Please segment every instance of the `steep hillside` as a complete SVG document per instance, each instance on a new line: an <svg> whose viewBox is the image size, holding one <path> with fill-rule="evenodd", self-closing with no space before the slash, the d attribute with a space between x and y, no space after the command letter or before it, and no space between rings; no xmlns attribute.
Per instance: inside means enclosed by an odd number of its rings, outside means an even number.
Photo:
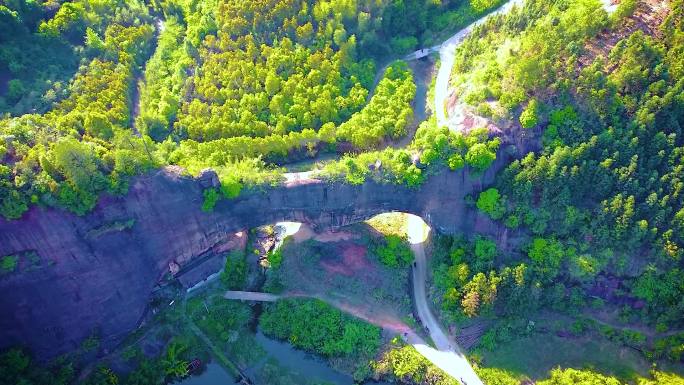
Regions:
<svg viewBox="0 0 684 385"><path fill-rule="evenodd" d="M484 248L485 240L475 240L475 248L458 238L444 240L437 282L439 298L448 320L463 322L495 321L481 341L480 348L495 355L497 343L508 343L513 336L529 336L531 319L544 329L549 321L544 312L558 313L576 323L559 327L561 335L606 338L643 351L648 358L680 362L684 322L683 281L684 231L684 206L682 172L684 165L684 54L684 2L623 1L610 16L598 1L550 2L533 0L509 15L496 18L475 31L458 51L453 77L456 96L508 132L520 132L530 140L541 140L543 149L512 162L499 176L494 186L477 197L477 207L512 230L530 232L530 240L514 255Z"/></svg>

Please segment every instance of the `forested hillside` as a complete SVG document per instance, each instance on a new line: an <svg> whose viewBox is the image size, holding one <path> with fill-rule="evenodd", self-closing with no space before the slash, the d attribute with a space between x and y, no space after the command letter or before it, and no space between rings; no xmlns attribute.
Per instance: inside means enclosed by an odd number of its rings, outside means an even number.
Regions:
<svg viewBox="0 0 684 385"><path fill-rule="evenodd" d="M684 135L684 2L672 1L666 18L660 22L648 2L621 2L616 12L609 16L598 1L551 2L531 0L521 9L492 20L476 30L459 49L452 79L459 97L496 121L514 121L529 140L540 140L543 149L510 164L499 177L496 186L473 198L479 209L525 239L512 255L500 250L487 237L470 240L443 238L438 244L436 285L440 288L442 307L456 319L482 317L500 320L480 342L486 351L517 336L530 335L531 327L526 320L546 309L572 316L563 331L577 336L598 335L644 351L645 356L680 362L682 356L684 300L683 250L684 220L683 175ZM643 22L645 17L656 20L653 34Z"/></svg>
<svg viewBox="0 0 684 385"><path fill-rule="evenodd" d="M475 26L457 45L445 106L433 106L441 42L505 2L503 0L0 0L0 213L9 233L7 255L0 254L0 279L10 287L37 289L44 284L32 271L49 271L53 262L13 238L12 226L42 209L60 210L89 218L102 195L125 196L136 177L173 165L173 171L203 179L185 185L197 217L211 220L227 212L217 203L288 182L289 187L310 187L328 200L328 186L374 190L375 183L402 185L423 196L429 208L413 210L438 228L437 211L459 224L434 229L427 241L410 246L405 236L378 237L372 232L322 235L336 240L323 251L328 262L310 276L323 284L373 268L374 254L392 270L390 278L410 286L422 270L427 312L438 309L437 322L465 351L486 385L683 385L680 374L684 358L684 0L528 0ZM454 342L436 340L417 311L385 320L380 313L361 318L359 308L293 286L273 305L226 302L225 290L268 291L284 284L273 277L285 256L271 233L262 240L258 231L239 231L240 240L215 240L228 232L216 223L183 255L154 258L163 269L139 324L159 322L158 336L140 336L131 347L148 337L151 352L118 352L129 356L117 371L92 363L111 354L108 345L100 350L96 329L74 352L43 367L20 348L0 353L0 378L19 384L171 384L189 374L188 362L211 355L221 364L243 374L223 354L259 362L251 345L258 324L260 332L353 368L354 381L383 379L409 384L451 385L459 382L419 353L414 346L446 345L451 355ZM88 246L107 237L142 242L160 224L136 227L136 219L66 227ZM221 278L192 298L179 277L221 253ZM439 183L426 198L419 186L437 174L458 180L456 193ZM291 244L291 258L303 258L302 250L324 243L317 234ZM326 224L367 219L352 208L341 218L321 209ZM425 117L425 98L432 107L445 107L450 124L442 127L434 116ZM308 219L321 207L291 209L285 215ZM459 212L446 212L439 199L458 201ZM101 257L85 246L78 263ZM416 49L431 48L425 59L410 57ZM323 183L311 187L299 178L319 178ZM117 298L98 298L94 303L121 303ZM425 242L427 258L415 258ZM76 291L73 308L84 305ZM220 180L220 188L207 168L214 170ZM315 301L286 297L311 296Z"/></svg>
<svg viewBox="0 0 684 385"><path fill-rule="evenodd" d="M169 164L179 164L195 176L202 168L213 167L224 182L224 196L233 197L244 187L279 181L276 164L326 151L356 151L373 149L405 135L413 121L414 78L406 64L390 62L422 44L433 44L434 32L448 27L457 28L497 5L497 1L458 2L406 1L320 1L268 0L254 2L177 0L159 1L88 0L62 1L14 0L0 5L0 111L7 113L0 121L0 211L5 218L17 219L32 205L61 207L81 215L93 208L100 193L125 194L129 177ZM410 161L402 157L403 168L410 166Z"/></svg>

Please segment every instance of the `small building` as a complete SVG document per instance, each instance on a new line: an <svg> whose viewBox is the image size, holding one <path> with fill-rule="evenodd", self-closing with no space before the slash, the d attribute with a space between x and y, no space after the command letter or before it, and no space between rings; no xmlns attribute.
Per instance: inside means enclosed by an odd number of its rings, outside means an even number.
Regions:
<svg viewBox="0 0 684 385"><path fill-rule="evenodd" d="M189 262L180 269L179 273L175 275L179 282L188 290L204 284L219 276L225 265L226 256L222 254L209 253L198 257Z"/></svg>

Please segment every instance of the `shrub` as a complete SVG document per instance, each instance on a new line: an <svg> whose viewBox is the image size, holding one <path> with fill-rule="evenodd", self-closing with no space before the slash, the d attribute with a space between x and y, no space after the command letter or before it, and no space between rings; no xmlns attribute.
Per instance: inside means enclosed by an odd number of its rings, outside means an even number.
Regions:
<svg viewBox="0 0 684 385"><path fill-rule="evenodd" d="M220 278L223 283L227 285L229 289L234 290L240 289L244 286L247 275L247 262L246 264L244 253L240 251L232 251L226 258L225 267L221 274Z"/></svg>
<svg viewBox="0 0 684 385"><path fill-rule="evenodd" d="M480 13L484 12L497 5L500 2L497 0L470 0L471 7L478 13Z"/></svg>
<svg viewBox="0 0 684 385"><path fill-rule="evenodd" d="M465 162L462 155L457 153L455 154L454 154L448 158L448 165L451 170L457 170L462 168L465 166Z"/></svg>
<svg viewBox="0 0 684 385"><path fill-rule="evenodd" d="M477 171L481 172L487 169L496 158L496 150L499 144L498 137L496 139L486 144L484 143L477 143L468 149L465 158L466 162ZM488 145L493 142L495 144Z"/></svg>
<svg viewBox="0 0 684 385"><path fill-rule="evenodd" d="M490 188L482 192L479 196L476 204L477 208L487 214L493 219L497 220L502 218L505 212L505 207L503 203L498 189L494 188Z"/></svg>
<svg viewBox="0 0 684 385"><path fill-rule="evenodd" d="M428 383L438 385L457 385L459 382L435 366L418 352L413 346L405 345L406 346L396 347L383 354L380 360L374 363L373 367L377 375L391 375L398 379L403 383Z"/></svg>
<svg viewBox="0 0 684 385"><path fill-rule="evenodd" d="M627 17L631 17L636 10L638 1L636 0L621 0L617 8L614 13L611 17L611 22L616 23Z"/></svg>
<svg viewBox="0 0 684 385"><path fill-rule="evenodd" d="M381 341L379 328L345 314L320 300L300 299L286 299L267 306L260 319L260 326L265 334L281 339L286 339L296 347L321 354L328 357L341 356L351 356L359 358L369 358L376 354Z"/></svg>
<svg viewBox="0 0 684 385"><path fill-rule="evenodd" d="M12 272L17 268L18 262L18 257L14 256L4 256L0 261L0 268L4 272Z"/></svg>
<svg viewBox="0 0 684 385"><path fill-rule="evenodd" d="M220 198L219 192L215 189L211 188L211 189L204 190L204 201L202 205L202 211L207 212L212 212L217 202Z"/></svg>
<svg viewBox="0 0 684 385"><path fill-rule="evenodd" d="M283 256L282 248L279 248L268 253L267 258L269 263L272 268L277 268L282 264Z"/></svg>
<svg viewBox="0 0 684 385"><path fill-rule="evenodd" d="M405 239L396 235L389 235L385 237L384 244L376 248L375 252L382 263L387 266L394 268L406 266L412 262L413 258L413 254L407 244Z"/></svg>
<svg viewBox="0 0 684 385"><path fill-rule="evenodd" d="M535 127L538 123L539 103L536 99L532 99L528 104L521 114L519 118L520 123L523 128L527 129Z"/></svg>

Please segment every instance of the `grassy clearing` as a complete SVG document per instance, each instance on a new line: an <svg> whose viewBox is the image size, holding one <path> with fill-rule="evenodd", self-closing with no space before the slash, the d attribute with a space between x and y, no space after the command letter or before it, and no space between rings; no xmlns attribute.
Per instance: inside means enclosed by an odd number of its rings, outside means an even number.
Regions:
<svg viewBox="0 0 684 385"><path fill-rule="evenodd" d="M406 237L406 231L408 218L408 214L399 212L392 212L390 213L386 213L380 214L366 221L369 226L378 232L386 236L389 235L394 235L402 237Z"/></svg>
<svg viewBox="0 0 684 385"><path fill-rule="evenodd" d="M361 236L355 239L332 242L322 242L311 240L299 243L287 241L282 248L283 259L279 268L269 270L265 290L275 292L292 291L343 302L365 308L369 307L376 312L387 311L394 314L399 318L403 315L410 314L411 306L408 284L408 269L390 268L381 264L379 258L373 254L374 248L370 247L371 237L364 233L363 228L357 226L349 229L354 232L361 231Z"/></svg>
<svg viewBox="0 0 684 385"><path fill-rule="evenodd" d="M486 367L497 368L527 376L533 379L547 378L551 369L559 366L565 368L590 368L602 373L612 375L624 380L633 380L639 376L646 376L650 368L649 364L637 351L608 342L592 339L569 339L545 334L521 338L509 343L501 344L494 351L483 353L483 363Z"/></svg>

